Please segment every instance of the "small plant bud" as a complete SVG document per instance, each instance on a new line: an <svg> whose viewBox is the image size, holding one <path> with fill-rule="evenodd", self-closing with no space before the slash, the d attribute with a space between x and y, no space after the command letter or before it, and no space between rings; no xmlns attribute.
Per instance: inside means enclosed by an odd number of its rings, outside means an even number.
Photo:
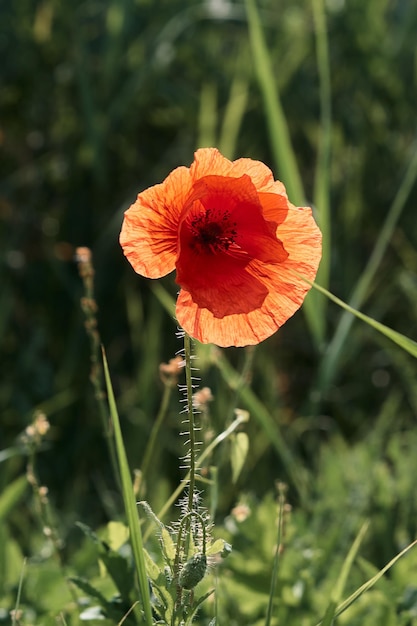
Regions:
<svg viewBox="0 0 417 626"><path fill-rule="evenodd" d="M240 523L244 521L248 518L251 513L251 510L247 504L241 503L236 506L232 509L231 513L237 522Z"/></svg>
<svg viewBox="0 0 417 626"><path fill-rule="evenodd" d="M198 553L196 554L186 562L179 575L179 585L188 590L193 589L205 576L207 569L207 559L205 554Z"/></svg>
<svg viewBox="0 0 417 626"><path fill-rule="evenodd" d="M25 432L27 436L29 439L33 439L34 438L36 434L36 430L34 426L32 425L28 425L30 426L26 427Z"/></svg>
<svg viewBox="0 0 417 626"><path fill-rule="evenodd" d="M159 370L160 376L162 380L165 384L176 384L182 368L184 367L184 361L182 357L176 356L174 359L170 359L169 363L161 363L159 366Z"/></svg>
<svg viewBox="0 0 417 626"><path fill-rule="evenodd" d="M43 412L40 411L36 413L35 419L34 426L37 432L41 437L45 435L48 431L50 427L50 425L46 416Z"/></svg>
<svg viewBox="0 0 417 626"><path fill-rule="evenodd" d="M208 403L213 400L213 396L210 387L204 387L196 392L193 396L193 406L198 409L202 409L206 407Z"/></svg>
<svg viewBox="0 0 417 626"><path fill-rule="evenodd" d="M77 247L75 253L75 258L78 263L90 263L92 259L92 254L90 249L86 247Z"/></svg>
<svg viewBox="0 0 417 626"><path fill-rule="evenodd" d="M223 558L223 559L228 557L232 551L232 545L226 542L224 542L224 544L222 552L220 554L221 558Z"/></svg>

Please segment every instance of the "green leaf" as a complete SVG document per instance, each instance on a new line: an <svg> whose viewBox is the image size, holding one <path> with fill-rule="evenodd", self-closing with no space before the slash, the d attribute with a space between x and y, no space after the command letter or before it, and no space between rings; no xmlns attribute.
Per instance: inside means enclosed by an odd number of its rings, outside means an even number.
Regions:
<svg viewBox="0 0 417 626"><path fill-rule="evenodd" d="M232 482L236 484L237 478L238 479L245 462L249 448L249 439L246 433L242 432L239 432L231 437L231 452L230 457L232 469Z"/></svg>
<svg viewBox="0 0 417 626"><path fill-rule="evenodd" d="M144 550L144 552L146 563L147 572L152 581L159 583L162 576L162 572L158 565L154 562L152 558L149 554L147 550Z"/></svg>
<svg viewBox="0 0 417 626"><path fill-rule="evenodd" d="M169 532L164 525L160 520L155 514L149 504L145 500L138 503L144 508L146 512L153 521L158 528L160 542L161 542L162 549L165 559L172 562L174 561L176 553L176 549L175 544Z"/></svg>
<svg viewBox="0 0 417 626"><path fill-rule="evenodd" d="M0 521L4 520L24 495L28 486L28 482L26 476L20 476L5 488L0 498Z"/></svg>
<svg viewBox="0 0 417 626"><path fill-rule="evenodd" d="M190 626L193 622L193 620L203 602L213 594L215 590L213 589L212 589L199 598L195 600L191 614L188 616L185 622L185 626Z"/></svg>
<svg viewBox="0 0 417 626"><path fill-rule="evenodd" d="M112 579L122 598L127 599L132 589L134 580L132 569L129 562L125 557L110 549L99 557L105 567L109 575Z"/></svg>
<svg viewBox="0 0 417 626"><path fill-rule="evenodd" d="M205 553L209 556L221 553L224 551L226 546L229 545L225 540L221 539L218 539L209 545Z"/></svg>
<svg viewBox="0 0 417 626"><path fill-rule="evenodd" d="M87 525L82 522L77 521L75 524L86 536L96 544L103 546L103 542L93 530Z"/></svg>
<svg viewBox="0 0 417 626"><path fill-rule="evenodd" d="M83 531L85 535L97 545L100 562L103 566L113 581L120 594L123 598L127 599L132 589L133 583L133 573L129 563L128 559L112 549L108 543L104 541L88 526L78 521L76 525ZM111 522L106 528L107 534L110 541L120 546L127 541L126 533L127 529L124 525L117 522ZM120 544L122 537L126 540ZM109 536L110 532L114 536Z"/></svg>
<svg viewBox="0 0 417 626"><path fill-rule="evenodd" d="M98 601L103 608L108 605L108 601L99 590L98 590L85 579L80 577L75 576L71 576L68 580L74 584L84 593L88 596Z"/></svg>
<svg viewBox="0 0 417 626"><path fill-rule="evenodd" d="M170 534L167 529L163 526L161 530L161 534L160 536L164 551L165 556L171 561L174 561L176 552L175 544Z"/></svg>
<svg viewBox="0 0 417 626"><path fill-rule="evenodd" d="M336 617L340 615L360 597L364 593L373 587L395 563L414 547L417 545L417 540L415 540L394 557L391 561L374 576L361 586L343 602L337 606L334 616ZM320 621L316 626L324 626L324 622Z"/></svg>
<svg viewBox="0 0 417 626"><path fill-rule="evenodd" d="M80 618L83 621L101 620L107 617L112 620L114 624L119 624L121 619L126 611L122 605L118 606L116 602L108 601L99 590L92 585L87 580L80 577L70 577L68 580L74 584L85 594L99 603L100 607L89 607L81 613Z"/></svg>
<svg viewBox="0 0 417 626"><path fill-rule="evenodd" d="M106 542L110 546L112 550L117 551L121 547L128 541L129 537L129 530L126 525L121 522L114 521L110 521L106 526L105 530L103 534L103 538Z"/></svg>

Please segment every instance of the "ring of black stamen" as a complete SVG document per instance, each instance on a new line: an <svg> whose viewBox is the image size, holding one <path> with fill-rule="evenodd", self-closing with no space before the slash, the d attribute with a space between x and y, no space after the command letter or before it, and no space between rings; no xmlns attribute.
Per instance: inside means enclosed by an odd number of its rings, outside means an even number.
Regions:
<svg viewBox="0 0 417 626"><path fill-rule="evenodd" d="M196 249L203 249L208 252L212 252L227 251L231 245L235 244L237 235L236 222L230 222L230 215L228 211L222 212L221 218L216 212L209 208L204 213L200 213L192 218L190 223L192 238L191 248Z"/></svg>

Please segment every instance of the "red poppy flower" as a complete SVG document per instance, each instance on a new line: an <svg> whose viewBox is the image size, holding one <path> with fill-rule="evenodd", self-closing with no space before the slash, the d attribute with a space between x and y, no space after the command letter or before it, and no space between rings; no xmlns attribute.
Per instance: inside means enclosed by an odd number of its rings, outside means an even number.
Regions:
<svg viewBox="0 0 417 626"><path fill-rule="evenodd" d="M125 213L120 239L125 254L136 272L150 278L159 278L176 269L176 283L181 287L176 306L177 321L188 334L204 343L213 343L224 347L257 344L274 333L302 304L309 287L298 275L314 281L321 255L321 234L312 216L311 208L297 208L289 202L283 184L273 179L272 172L263 163L245 158L231 162L213 148L199 149L190 168L178 166L164 181L140 193L136 201Z"/></svg>

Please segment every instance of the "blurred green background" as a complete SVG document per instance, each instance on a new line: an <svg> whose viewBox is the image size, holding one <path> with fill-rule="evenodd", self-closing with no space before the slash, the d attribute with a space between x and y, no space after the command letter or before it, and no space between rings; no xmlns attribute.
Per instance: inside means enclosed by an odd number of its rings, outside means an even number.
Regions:
<svg viewBox="0 0 417 626"><path fill-rule="evenodd" d="M78 518L95 525L108 519L121 508L90 380L90 351L79 303L83 290L73 255L78 245L93 249L99 326L109 361L131 465L138 468L162 394L157 365L172 358L181 345L175 336L175 322L162 306L152 282L135 275L117 244L123 213L141 190L164 179L175 166L190 164L196 147L217 145L229 159L245 156L264 161L281 177L272 152L270 131L256 75L244 4L225 0L92 0L67 2L23 0L4 0L0 5L0 250L0 416L0 489L24 471L26 459L18 440L37 408L44 408L52 427L37 462L41 481L47 484L59 515L62 534L66 538ZM415 150L417 74L417 4L411 0L326 0L332 111L330 181L331 228L330 289L347 302L364 270ZM385 419L378 451L383 454L393 432L400 433L414 429L417 410L416 368L413 359L363 324L355 321L338 351L336 364L323 380L328 348L343 312L329 303L324 321L325 337L315 342L302 311L255 351L227 350L227 363L240 371L249 357L251 387L268 412L298 464L314 474L324 446L334 436L348 446L372 434L376 424ZM258 5L275 77L308 201L313 202L317 156L322 134L320 122L320 85L312 4L306 0L261 0ZM377 269L361 302L362 311L404 334L415 338L417 316L416 185L411 189ZM288 481L292 500L299 498L286 464L253 414L249 429L253 445L239 485L224 489L218 507L224 515L233 505L242 486L259 494L271 490L275 477ZM160 506L179 479L178 399L174 394L149 483L149 500ZM209 350L201 350L202 384L211 386L215 399L211 407L213 429L219 433L231 415L236 398L229 379ZM11 527L27 553L30 549L31 510L17 508L10 516ZM175 298L175 285L172 275L159 283ZM244 398L237 405L248 408Z"/></svg>

